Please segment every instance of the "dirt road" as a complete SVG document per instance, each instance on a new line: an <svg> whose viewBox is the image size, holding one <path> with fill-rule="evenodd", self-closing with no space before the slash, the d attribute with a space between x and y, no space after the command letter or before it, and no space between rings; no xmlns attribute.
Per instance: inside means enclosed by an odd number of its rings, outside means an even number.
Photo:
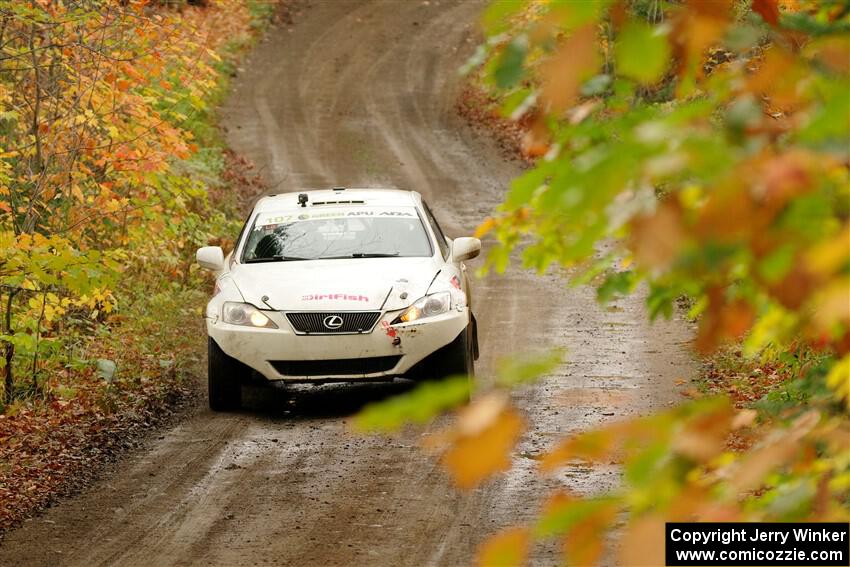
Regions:
<svg viewBox="0 0 850 567"><path fill-rule="evenodd" d="M542 486L563 485L577 492L597 491L617 481L615 469L572 468L544 481L536 476L531 458L565 433L666 405L676 397L674 382L694 373L684 345L691 331L680 321L648 325L640 298L627 299L605 310L596 307L591 290L570 289L557 277L537 277L517 270L476 283L482 355L478 371L485 379L498 355L557 346L568 349L568 361L549 378L515 395L531 426L515 454L516 469L478 490L457 493L439 467L416 447L423 431L412 431L393 438L351 436L346 418L366 401L403 389L404 385L340 385L254 395L251 407L237 414L213 414L203 408L119 465L112 473L83 494L61 503L7 537L0 551L1 565L146 566L160 565L435 566L467 565L479 541L492 531L536 514ZM519 167L503 158L494 144L465 125L452 109L460 82L456 70L477 41L475 25L481 4L457 1L315 1L296 12L294 25L276 28L244 64L224 114L230 144L253 160L276 191L341 184L402 187L422 191L451 235L466 235L497 202ZM558 564L556 546L535 549L535 564Z"/></svg>

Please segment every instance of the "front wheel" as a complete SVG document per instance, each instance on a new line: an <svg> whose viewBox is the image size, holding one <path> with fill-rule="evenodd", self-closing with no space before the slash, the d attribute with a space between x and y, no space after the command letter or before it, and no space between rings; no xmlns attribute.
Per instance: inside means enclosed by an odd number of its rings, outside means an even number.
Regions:
<svg viewBox="0 0 850 567"><path fill-rule="evenodd" d="M453 341L432 355L434 362L430 378L439 379L454 375L468 375L470 379L474 377L474 354L473 331L470 324Z"/></svg>
<svg viewBox="0 0 850 567"><path fill-rule="evenodd" d="M208 393L209 407L214 411L225 411L239 409L241 405L241 380L244 369L242 364L225 354L212 338L208 338Z"/></svg>

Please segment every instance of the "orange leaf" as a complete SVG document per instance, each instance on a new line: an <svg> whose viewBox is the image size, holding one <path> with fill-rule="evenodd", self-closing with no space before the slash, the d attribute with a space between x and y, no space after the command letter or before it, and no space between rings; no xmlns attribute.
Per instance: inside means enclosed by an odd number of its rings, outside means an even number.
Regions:
<svg viewBox="0 0 850 567"><path fill-rule="evenodd" d="M489 538L479 548L476 560L477 567L514 567L526 563L531 540L528 528L511 528Z"/></svg>
<svg viewBox="0 0 850 567"><path fill-rule="evenodd" d="M521 143L521 149L524 155L533 158L537 158L546 154L549 150L550 138L550 133L545 121L539 114L533 120L523 136Z"/></svg>
<svg viewBox="0 0 850 567"><path fill-rule="evenodd" d="M663 519L654 515L647 515L632 521L619 543L619 564L633 566L662 566L666 564L665 555L665 523Z"/></svg>
<svg viewBox="0 0 850 567"><path fill-rule="evenodd" d="M616 505L604 506L577 523L568 531L564 543L564 547L569 564L574 565L587 566L598 565L599 561L603 554L605 542L605 532L616 519L617 509Z"/></svg>
<svg viewBox="0 0 850 567"><path fill-rule="evenodd" d="M543 80L541 95L544 104L548 104L551 110L557 113L563 112L572 105L579 93L579 88L582 82L591 76L599 66L599 54L597 50L597 29L595 24L588 24L575 30L569 38L561 44L553 56L543 63L541 68Z"/></svg>
<svg viewBox="0 0 850 567"><path fill-rule="evenodd" d="M474 237L478 238L482 237L491 231L496 225L496 221L491 217L487 217L475 230Z"/></svg>
<svg viewBox="0 0 850 567"><path fill-rule="evenodd" d="M772 444L750 453L747 458L742 461L737 471L731 480L731 485L739 493L743 494L759 487L765 477L775 468L785 463L797 454L799 447L799 442L792 440L781 440Z"/></svg>
<svg viewBox="0 0 850 567"><path fill-rule="evenodd" d="M779 9L776 0L753 0L752 5L752 10L760 15L764 20L766 22L772 26L777 26L779 22Z"/></svg>
<svg viewBox="0 0 850 567"><path fill-rule="evenodd" d="M592 460L609 459L620 447L622 443L621 433L632 426L628 423L621 423L606 427L585 432L570 438L562 442L553 450L544 456L540 464L541 470L548 472L560 467L573 459Z"/></svg>
<svg viewBox="0 0 850 567"><path fill-rule="evenodd" d="M724 404L713 411L698 415L690 419L676 436L673 442L674 447L677 452L699 462L705 462L718 455L725 447L725 441L732 427L733 410L730 404Z"/></svg>
<svg viewBox="0 0 850 567"><path fill-rule="evenodd" d="M668 202L661 205L654 214L636 218L632 224L632 240L636 259L646 267L655 268L666 268L675 260L684 239L684 230L681 219L681 212L676 202Z"/></svg>
<svg viewBox="0 0 850 567"><path fill-rule="evenodd" d="M129 89L130 85L129 81L125 79L119 79L116 84L118 90L123 91L121 92L126 91Z"/></svg>
<svg viewBox="0 0 850 567"><path fill-rule="evenodd" d="M690 77L691 80L702 76L704 71L701 63L705 56L705 51L722 36L729 22L729 18L732 13L731 0L690 0L685 8L681 9L674 19L671 37L674 43L674 60L678 62L678 73L680 77ZM679 97L686 95L689 91L690 80L682 80L677 88Z"/></svg>
<svg viewBox="0 0 850 567"><path fill-rule="evenodd" d="M708 289L708 307L701 321L695 346L698 351L704 353L713 352L719 344L730 339L740 338L752 325L755 315L753 307L743 300L737 300L730 302L724 297L725 289L718 287Z"/></svg>
<svg viewBox="0 0 850 567"><path fill-rule="evenodd" d="M809 75L806 71L797 61L793 54L778 46L773 46L766 54L759 68L752 76L747 85L747 89L754 93L766 95L770 100L772 106L781 109L789 109L800 101L800 93L798 89L798 83L809 79Z"/></svg>
<svg viewBox="0 0 850 567"><path fill-rule="evenodd" d="M515 411L498 403L492 396L477 401L464 409L457 423L454 443L443 456L443 463L452 475L457 485L463 488L470 488L476 486L492 474L510 468L511 463L510 452L522 432L523 420Z"/></svg>

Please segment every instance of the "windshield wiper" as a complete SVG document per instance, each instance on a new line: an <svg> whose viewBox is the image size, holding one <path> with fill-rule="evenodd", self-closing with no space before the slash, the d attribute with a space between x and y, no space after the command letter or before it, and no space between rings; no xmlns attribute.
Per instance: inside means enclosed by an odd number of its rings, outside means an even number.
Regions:
<svg viewBox="0 0 850 567"><path fill-rule="evenodd" d="M398 257L400 253L396 252L394 253L354 253L345 255L329 256L323 256L316 258L316 260L339 259L364 258Z"/></svg>
<svg viewBox="0 0 850 567"><path fill-rule="evenodd" d="M268 257L255 258L247 260L243 263L262 263L267 262L290 261L298 261L311 260L315 258L307 258L294 256L278 255L274 256Z"/></svg>

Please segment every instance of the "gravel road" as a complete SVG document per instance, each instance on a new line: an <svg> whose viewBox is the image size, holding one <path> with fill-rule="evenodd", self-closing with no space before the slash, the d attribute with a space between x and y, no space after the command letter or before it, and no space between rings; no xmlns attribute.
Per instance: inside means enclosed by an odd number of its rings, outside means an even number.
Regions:
<svg viewBox="0 0 850 567"><path fill-rule="evenodd" d="M516 451L514 470L474 491L458 493L437 464L417 448L420 438L440 425L387 438L355 436L347 429L348 417L366 402L406 389L407 385L332 385L288 391L252 392L250 407L236 414L215 414L201 408L120 463L90 489L57 505L8 535L0 549L1 565L138 566L180 565L409 566L467 565L478 543L495 529L532 518L546 489L559 485L586 494L617 483L615 467L569 467L553 478L536 475L533 457L566 433L666 406L677 399L676 382L693 376L696 369L686 350L693 329L680 320L648 324L640 296L622 300L603 310L595 304L592 290L567 288L564 279L514 271L475 282L482 357L477 369L485 381L499 356L560 346L568 350L567 361L550 377L514 395L531 427ZM467 235L497 203L520 165L505 158L494 143L465 124L453 108L462 81L456 71L478 41L476 23L482 4L465 1L316 0L295 5L293 23L274 28L244 63L223 113L229 144L255 162L274 192L333 185L402 187L421 191L451 236ZM556 545L535 548L534 564L559 564Z"/></svg>

